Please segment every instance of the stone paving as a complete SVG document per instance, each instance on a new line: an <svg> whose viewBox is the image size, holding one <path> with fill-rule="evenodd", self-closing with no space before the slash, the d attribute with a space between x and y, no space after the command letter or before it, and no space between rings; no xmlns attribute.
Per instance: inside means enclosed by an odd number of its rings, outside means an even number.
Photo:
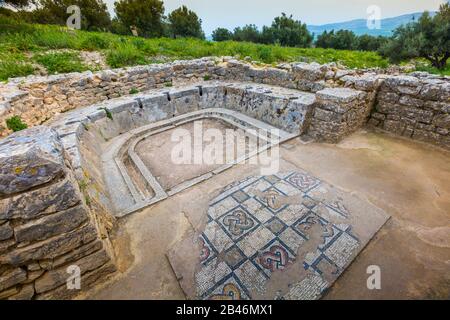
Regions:
<svg viewBox="0 0 450 320"><path fill-rule="evenodd" d="M171 264L188 299L309 299L319 299L387 220L388 216L381 210L351 195L336 189L304 171L298 170L269 176L253 176L227 186L220 195L211 200L207 214L207 224L201 232L189 235L174 246L168 255ZM188 248L199 255L195 265L187 263L183 256Z"/></svg>

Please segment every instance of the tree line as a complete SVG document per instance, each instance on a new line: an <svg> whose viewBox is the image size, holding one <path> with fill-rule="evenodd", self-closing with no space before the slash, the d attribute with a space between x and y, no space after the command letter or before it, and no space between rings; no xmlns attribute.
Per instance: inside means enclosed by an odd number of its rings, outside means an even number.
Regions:
<svg viewBox="0 0 450 320"><path fill-rule="evenodd" d="M439 69L445 68L450 57L450 5L446 3L441 5L437 14L433 16L426 12L416 21L403 25L396 29L391 37L363 35L358 36L350 30L326 31L316 37L310 33L305 24L284 13L274 19L270 26L263 26L261 30L252 24L236 28L232 31L225 28L218 28L212 32L213 41L241 41L303 48L314 47L349 50L376 51L396 63L407 59L418 58L425 58L435 67ZM19 12L14 12L3 9L0 13L15 15L28 22L37 23L65 25L68 15L66 10L69 5L78 5L82 12L82 28L86 30L105 31L126 35L132 34L134 30L139 35L145 37L186 37L205 38L201 25L202 21L196 13L184 6L173 11L166 16L163 1L159 0L120 0L115 2L115 16L112 20L105 4L102 0L5 0L6 3L17 8ZM35 4L33 10L19 10L31 4Z"/></svg>
<svg viewBox="0 0 450 320"><path fill-rule="evenodd" d="M184 6L174 10L166 16L163 1L159 0L119 0L114 3L115 16L112 20L105 3L101 0L5 0L6 4L17 8L17 13L4 8L0 13L13 16L26 22L33 23L65 25L69 15L66 11L69 6L76 5L81 8L81 29L91 31L107 31L124 35L132 35L134 30L141 37L194 37L204 39L204 34L201 27L201 21L196 13ZM23 10L32 4L33 10Z"/></svg>
<svg viewBox="0 0 450 320"><path fill-rule="evenodd" d="M212 32L212 37L214 41L243 41L267 44L278 44L283 46L306 47L316 46L315 47L347 50L376 51L387 42L388 38L380 36L376 37L368 35L357 36L354 32L348 30L330 31L325 31L321 34L313 41L314 35L309 33L308 29L304 29L302 24L283 14L281 19L289 19L292 25L297 25L299 30L301 27L301 36L295 36L300 32L291 28L287 29L280 28L275 20L271 27L264 26L261 31L254 25L247 25L243 27L236 27L233 32L223 28L218 28ZM281 36L281 32L286 35Z"/></svg>

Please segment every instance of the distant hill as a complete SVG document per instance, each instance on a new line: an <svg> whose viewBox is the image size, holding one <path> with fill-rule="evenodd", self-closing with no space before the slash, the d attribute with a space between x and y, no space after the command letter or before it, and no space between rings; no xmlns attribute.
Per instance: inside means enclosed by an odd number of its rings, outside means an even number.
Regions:
<svg viewBox="0 0 450 320"><path fill-rule="evenodd" d="M419 12L413 13L390 18L382 19L381 22L381 29L367 29L367 19L358 19L345 22L338 23L334 23L322 25L309 25L308 27L309 31L313 33L317 36L325 31L338 30L349 30L353 31L357 35L367 34L375 36L381 35L384 36L390 36L395 29L399 26L416 20L417 21L421 16L423 12ZM435 11L430 13L434 15Z"/></svg>

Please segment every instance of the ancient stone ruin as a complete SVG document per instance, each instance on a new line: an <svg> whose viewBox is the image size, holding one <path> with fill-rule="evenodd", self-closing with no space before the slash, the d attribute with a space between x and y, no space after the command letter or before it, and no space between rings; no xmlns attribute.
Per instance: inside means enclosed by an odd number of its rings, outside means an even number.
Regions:
<svg viewBox="0 0 450 320"><path fill-rule="evenodd" d="M195 60L103 71L14 79L0 87L0 162L0 298L19 299L71 298L79 291L67 290L67 266L78 265L86 289L115 272L115 256L108 236L116 220L171 197L226 171L234 165L259 153L299 136L305 143L312 141L335 143L365 126L450 149L450 82L448 78L419 73L396 75L340 69L333 64L325 65L301 63L284 64L273 68L256 66L229 58ZM188 298L220 298L231 294L244 298L316 299L331 285L388 219L387 213L323 182L299 168L286 170L276 175L243 177L211 199L209 207L201 215L202 222L167 254ZM198 119L217 130L234 129L264 141L262 146L226 164L168 170L166 165L170 131L176 128L191 128ZM18 114L31 128L13 134L4 127L5 120ZM278 284L275 269L283 269L294 264L303 271ZM182 254L187 250L199 251L198 259L186 265ZM265 137L254 135L257 130L278 133ZM162 149L158 142L164 141L167 149ZM273 256L283 259L275 265ZM332 276L323 275L326 268Z"/></svg>

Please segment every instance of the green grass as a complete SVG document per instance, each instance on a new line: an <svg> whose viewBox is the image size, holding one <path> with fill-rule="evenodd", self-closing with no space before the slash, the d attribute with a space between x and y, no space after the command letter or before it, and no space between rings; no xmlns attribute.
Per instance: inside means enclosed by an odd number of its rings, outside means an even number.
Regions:
<svg viewBox="0 0 450 320"><path fill-rule="evenodd" d="M108 51L107 54L106 61L109 66L116 68L127 66L139 65L146 64L146 59L144 53L130 43L119 43L115 48Z"/></svg>
<svg viewBox="0 0 450 320"><path fill-rule="evenodd" d="M9 79L9 78L26 76L29 75L33 74L35 69L34 68L31 64L22 62L20 61L11 61L3 60L0 56L0 81L5 81Z"/></svg>
<svg viewBox="0 0 450 320"><path fill-rule="evenodd" d="M440 70L436 68L431 66L430 62L424 59L419 59L415 61L415 67L417 71L423 71L434 74L438 74L446 76L450 76L450 63L447 63L446 68Z"/></svg>
<svg viewBox="0 0 450 320"><path fill-rule="evenodd" d="M18 116L13 116L13 117L6 119L6 122L7 128L15 132L23 130L27 128L27 124L23 122L21 118Z"/></svg>
<svg viewBox="0 0 450 320"><path fill-rule="evenodd" d="M384 68L389 65L388 61L374 52L367 52L314 48L296 48L231 41L221 42L214 42L188 38L171 39L167 38L160 38L148 39L97 32L71 31L64 27L59 26L18 23L0 15L0 80L5 80L11 77L28 75L34 73L33 62L45 66L50 73L62 72L83 71L90 67L83 65L76 52L81 50L98 51L105 55L107 64L113 68L163 62L179 59L190 59L211 56L234 56L242 59L249 56L251 60L273 65L283 62L303 61L323 63L338 62L349 68L370 68L377 67ZM69 49L75 52L66 53L48 53L47 50ZM425 71L438 73L431 68ZM443 74L448 74L448 70Z"/></svg>
<svg viewBox="0 0 450 320"><path fill-rule="evenodd" d="M113 116L109 109L106 107L101 107L103 108L99 108L99 110L104 110L108 119L113 120Z"/></svg>
<svg viewBox="0 0 450 320"><path fill-rule="evenodd" d="M36 56L34 58L36 62L44 66L47 70L49 74L61 73L76 72L80 72L84 71L88 69L82 62L81 58L79 57L78 53L70 52L62 52L60 53L55 53L39 54Z"/></svg>

